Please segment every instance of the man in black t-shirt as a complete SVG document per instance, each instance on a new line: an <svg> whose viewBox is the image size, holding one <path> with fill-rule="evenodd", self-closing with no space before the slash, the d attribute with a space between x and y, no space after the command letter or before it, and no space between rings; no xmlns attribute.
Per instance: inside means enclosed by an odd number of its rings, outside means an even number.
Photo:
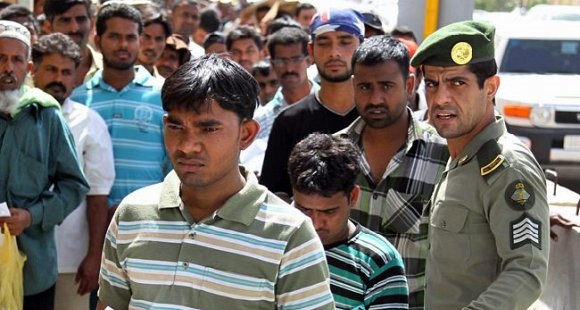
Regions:
<svg viewBox="0 0 580 310"><path fill-rule="evenodd" d="M362 14L350 9L330 9L317 14L311 24L311 42L308 47L310 55L314 60L321 78L321 88L319 92L306 97L281 113L274 122L269 138L261 175L260 182L283 198L289 197L292 191L287 170L287 164L290 153L295 144L311 133L317 132L324 133L334 133L346 127L359 116L354 104L354 91L351 79L352 72L351 61L353 53L363 40L364 34L364 24Z"/></svg>

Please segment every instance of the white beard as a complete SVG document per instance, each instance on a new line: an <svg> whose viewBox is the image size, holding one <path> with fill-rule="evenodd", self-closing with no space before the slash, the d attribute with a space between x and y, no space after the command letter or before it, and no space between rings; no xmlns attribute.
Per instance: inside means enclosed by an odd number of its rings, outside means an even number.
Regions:
<svg viewBox="0 0 580 310"><path fill-rule="evenodd" d="M18 106L21 95L21 89L18 89L14 90L10 90L0 91L0 111L11 115Z"/></svg>

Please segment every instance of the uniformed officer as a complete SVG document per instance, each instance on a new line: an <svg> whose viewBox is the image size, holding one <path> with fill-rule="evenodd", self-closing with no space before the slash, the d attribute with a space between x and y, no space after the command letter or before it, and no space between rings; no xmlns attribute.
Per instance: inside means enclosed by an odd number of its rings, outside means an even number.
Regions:
<svg viewBox="0 0 580 310"><path fill-rule="evenodd" d="M425 309L527 309L540 295L546 279L549 250L549 234L548 209L544 174L531 152L514 136L506 132L505 120L494 112L494 97L500 83L494 58L494 27L487 23L467 21L452 24L442 28L427 38L418 49L411 62L416 67L422 64L425 74L426 96L429 107L429 117L439 134L447 139L451 157L441 180L433 195L430 211L429 244L426 273Z"/></svg>

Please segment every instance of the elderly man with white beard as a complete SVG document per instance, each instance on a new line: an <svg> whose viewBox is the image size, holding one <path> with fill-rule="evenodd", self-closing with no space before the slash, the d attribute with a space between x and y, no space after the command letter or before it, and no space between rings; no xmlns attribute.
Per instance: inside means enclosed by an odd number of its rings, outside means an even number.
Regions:
<svg viewBox="0 0 580 310"><path fill-rule="evenodd" d="M58 224L77 207L88 190L88 186L78 162L73 138L59 110L59 104L54 98L38 89L23 86L26 75L31 68L30 55L31 49L29 32L23 25L9 21L0 21L0 204L9 207L10 216L0 217L0 227L5 225L11 234L17 236L19 248L27 257L23 270L24 286L24 309L54 309L54 291L57 274L57 261L54 234L54 226Z"/></svg>

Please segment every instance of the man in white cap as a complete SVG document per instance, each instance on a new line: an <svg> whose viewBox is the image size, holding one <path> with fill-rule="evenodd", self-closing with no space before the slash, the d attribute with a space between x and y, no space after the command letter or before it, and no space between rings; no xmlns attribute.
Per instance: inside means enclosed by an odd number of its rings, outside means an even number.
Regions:
<svg viewBox="0 0 580 310"><path fill-rule="evenodd" d="M72 136L59 110L59 104L54 98L38 89L22 85L30 67L30 33L23 25L9 21L0 21L0 198L0 204L9 208L9 216L0 217L0 227L6 223L11 234L17 236L19 248L27 257L23 270L24 288L24 310L54 309L54 291L57 274L56 250L54 236L54 227L76 208L89 189L79 164Z"/></svg>

